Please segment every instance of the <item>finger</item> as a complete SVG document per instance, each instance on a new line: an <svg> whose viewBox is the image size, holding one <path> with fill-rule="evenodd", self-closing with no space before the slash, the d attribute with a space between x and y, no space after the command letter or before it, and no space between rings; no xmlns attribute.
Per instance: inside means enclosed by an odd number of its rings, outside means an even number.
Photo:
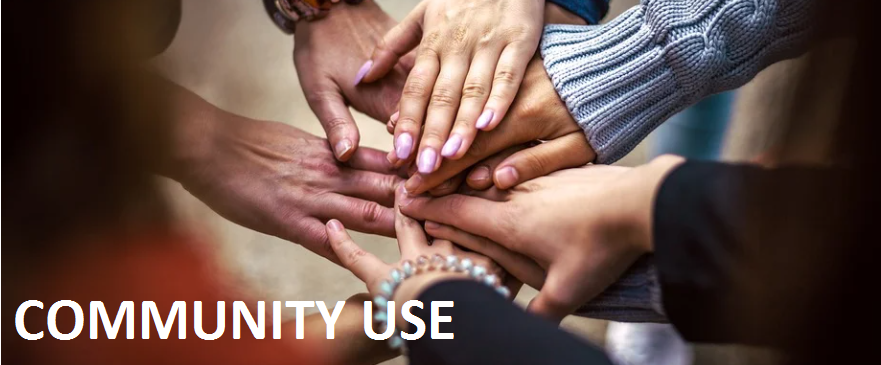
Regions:
<svg viewBox="0 0 881 365"><path fill-rule="evenodd" d="M529 305L529 310L545 317L559 321L567 315L572 313L580 306L596 296L617 280L620 275L635 261L622 257L615 252L607 251L597 251L588 256L578 255L564 255L550 267L545 284L539 293Z"/></svg>
<svg viewBox="0 0 881 365"><path fill-rule="evenodd" d="M468 174L466 180L467 185L472 189L477 190L485 190L493 186L493 180L492 173L500 163L513 154L528 147L525 144L511 147L484 160L475 165Z"/></svg>
<svg viewBox="0 0 881 365"><path fill-rule="evenodd" d="M506 123L491 133L478 134L465 156L458 160L448 160L435 172L427 175L419 174L411 176L405 185L407 190L412 194L420 194L438 185L482 160L508 147L518 145L535 139L529 136L535 134L514 123Z"/></svg>
<svg viewBox="0 0 881 365"><path fill-rule="evenodd" d="M395 199L395 189L403 179L397 175L380 173L350 169L341 169L341 182L337 187L336 193L348 196L376 202L386 207L393 207Z"/></svg>
<svg viewBox="0 0 881 365"><path fill-rule="evenodd" d="M383 206L377 202L355 198L333 193L323 195L313 203L312 210L316 212L317 218L327 220L334 218L339 220L351 229L361 232L375 234L379 234L390 237L394 237L394 209Z"/></svg>
<svg viewBox="0 0 881 365"><path fill-rule="evenodd" d="M485 107L488 119L484 127L478 126L478 129L486 131L494 129L503 118L514 99L521 84L526 68L536 49L530 49L517 43L511 43L502 52L494 74L491 91Z"/></svg>
<svg viewBox="0 0 881 365"><path fill-rule="evenodd" d="M355 79L355 84L373 82L384 76L395 67L399 60L410 51L418 46L422 36L422 23L426 5L418 4L401 22L386 33L376 46L370 59L362 67Z"/></svg>
<svg viewBox="0 0 881 365"><path fill-rule="evenodd" d="M440 73L433 90L427 110L425 124L420 145L420 152L417 161L419 172L423 174L428 174L436 170L441 162L441 154L446 153L452 154L459 148L451 149L444 145L449 135L460 101L464 81L467 74L469 61L465 54L458 53L444 59Z"/></svg>
<svg viewBox="0 0 881 365"><path fill-rule="evenodd" d="M315 218L309 217L305 218L299 218L295 221L290 222L282 227L282 232L279 237L299 244L310 251L319 255L333 262L339 266L341 263L330 245L325 226L325 224Z"/></svg>
<svg viewBox="0 0 881 365"><path fill-rule="evenodd" d="M476 236L450 226L444 225L431 221L426 221L425 226L426 232L433 237L452 241L461 246L488 257L497 263L509 273L521 281L535 288L541 288L544 282L544 270L537 264L526 256L512 251L483 237Z"/></svg>
<svg viewBox="0 0 881 365"><path fill-rule="evenodd" d="M478 122L489 122L488 112L484 112L484 107L488 98L492 83L493 76L501 49L482 49L475 55L462 88L461 103L458 110L450 137L444 146L444 157L452 159L460 159L469 148L477 133Z"/></svg>
<svg viewBox="0 0 881 365"><path fill-rule="evenodd" d="M533 147L524 149L513 154L500 163L493 173L494 185L500 189L507 189L523 182L567 168L583 166L593 159L591 151L582 133L572 133L556 139L539 144Z"/></svg>
<svg viewBox="0 0 881 365"><path fill-rule="evenodd" d="M332 219L326 223L326 233L331 247L334 252L343 266L354 274L358 278L366 283L376 282L374 279L388 271L388 265L371 253L362 249L354 242L346 231L341 222L335 219Z"/></svg>
<svg viewBox="0 0 881 365"><path fill-rule="evenodd" d="M437 197L451 194L457 191L464 180L465 176L464 172L457 175L429 191L429 194L432 196Z"/></svg>
<svg viewBox="0 0 881 365"><path fill-rule="evenodd" d="M459 194L454 194L438 198L416 197L407 197L399 202L402 213L419 220L428 220L456 227L462 230L500 242L504 232L510 232L508 219L502 216L503 208L502 203Z"/></svg>
<svg viewBox="0 0 881 365"><path fill-rule="evenodd" d="M379 150L367 147L359 149L353 153L351 157L345 164L355 169L383 173L389 173L396 172L396 170L386 157L387 153Z"/></svg>
<svg viewBox="0 0 881 365"><path fill-rule="evenodd" d="M337 160L342 161L347 161L352 155L358 146L360 138L359 131L352 115L342 96L338 90L332 91L320 91L309 93L306 96L310 107L317 117L326 133L328 140Z"/></svg>
<svg viewBox="0 0 881 365"><path fill-rule="evenodd" d="M401 213L400 204L396 204L395 211L395 229L402 258L403 257L412 257L417 252L424 250L429 244L423 228L419 222ZM398 203L402 202L406 197L406 193L401 186L397 192Z"/></svg>
<svg viewBox="0 0 881 365"><path fill-rule="evenodd" d="M395 127L395 150L399 160L408 160L412 157L416 139L420 136L427 104L438 75L440 65L436 53L429 48L422 49L414 67L407 79L401 96L399 117Z"/></svg>

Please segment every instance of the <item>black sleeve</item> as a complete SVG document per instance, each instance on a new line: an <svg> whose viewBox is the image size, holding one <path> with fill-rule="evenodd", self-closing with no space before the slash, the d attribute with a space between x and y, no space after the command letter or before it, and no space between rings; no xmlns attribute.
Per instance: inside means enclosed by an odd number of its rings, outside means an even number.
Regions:
<svg viewBox="0 0 881 365"><path fill-rule="evenodd" d="M845 251L843 244L850 241L839 222L847 222L848 180L846 171L829 168L793 167L766 169L754 166L689 161L677 168L665 179L656 197L653 232L657 267L664 307L669 319L688 341L738 343L779 347L789 340L799 321L812 316L830 317L817 312L817 304L828 298L817 290L823 280L836 280L825 276L844 261L836 255Z"/></svg>
<svg viewBox="0 0 881 365"><path fill-rule="evenodd" d="M483 284L468 280L455 280L436 284L422 293L418 299L424 304L422 309L413 307L411 312L426 323L426 334L420 339L407 342L411 365L431 365L542 364L546 365L563 364L611 364L603 352L571 334L559 329L557 325L525 312ZM451 317L451 323L440 323L440 333L453 333L455 339L443 340L433 340L430 336L430 306L431 301L453 301L455 306L439 310L440 315ZM411 324L408 333L414 333L415 327Z"/></svg>

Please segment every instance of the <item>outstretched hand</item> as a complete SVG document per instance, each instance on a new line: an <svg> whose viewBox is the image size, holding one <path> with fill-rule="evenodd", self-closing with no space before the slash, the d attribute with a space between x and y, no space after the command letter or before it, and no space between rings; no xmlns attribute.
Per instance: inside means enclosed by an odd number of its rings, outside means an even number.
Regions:
<svg viewBox="0 0 881 365"><path fill-rule="evenodd" d="M357 85L358 68L382 36L397 23L371 0L365 0L361 4L353 5L340 3L325 18L310 22L298 22L295 36L294 60L300 82L309 105L323 126L335 156L340 161L347 161L352 157L360 142L359 130L349 109L349 105L375 119L385 122L396 110L407 75L413 63L413 56L405 56L389 67L388 75L380 81L369 84Z"/></svg>

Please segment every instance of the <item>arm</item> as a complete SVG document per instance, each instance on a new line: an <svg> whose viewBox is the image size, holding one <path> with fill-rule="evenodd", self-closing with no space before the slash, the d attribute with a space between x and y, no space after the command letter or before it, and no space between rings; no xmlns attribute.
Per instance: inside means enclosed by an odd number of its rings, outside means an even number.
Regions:
<svg viewBox="0 0 881 365"><path fill-rule="evenodd" d="M850 235L856 227L849 193L862 190L849 186L848 172L824 168L790 167L767 170L757 167L705 162L688 162L674 170L662 183L654 205L654 248L664 306L670 320L687 340L706 342L729 342L779 346L799 332L797 325L805 318L823 318L829 313L809 313L829 299L817 290L845 266L853 264L839 255L858 251ZM822 320L811 324L822 327ZM818 331L811 327L807 332Z"/></svg>
<svg viewBox="0 0 881 365"><path fill-rule="evenodd" d="M437 274L435 279L424 273L423 277L415 277L403 283L397 301L403 303L413 298L428 304L433 301L454 301L454 307L441 309L441 314L452 318L452 322L440 324L440 332L455 334L452 340L432 340L427 332L421 339L408 342L411 364L512 364L612 364L601 351L571 334L558 328L555 324L525 312L500 296L488 287L470 280L457 280ZM412 308L412 313L430 324L430 307L426 306L422 309ZM415 330L411 323L407 331L412 334Z"/></svg>
<svg viewBox="0 0 881 365"><path fill-rule="evenodd" d="M541 46L545 66L559 94L587 136L589 142L598 155L597 163L611 163L622 157L659 124L672 115L710 94L739 87L747 82L766 66L804 51L811 19L812 0L764 0L760 1L718 0L701 2L701 6L687 7L676 1L653 0L634 7L607 24L596 26L551 25L546 27Z"/></svg>

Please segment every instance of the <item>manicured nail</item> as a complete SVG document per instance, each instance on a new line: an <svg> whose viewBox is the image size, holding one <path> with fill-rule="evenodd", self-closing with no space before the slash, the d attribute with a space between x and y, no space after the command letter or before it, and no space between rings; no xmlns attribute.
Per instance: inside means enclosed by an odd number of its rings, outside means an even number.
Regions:
<svg viewBox="0 0 881 365"><path fill-rule="evenodd" d="M342 158L348 151L352 149L352 142L348 139L343 139L336 144L334 148L334 152L337 158L338 159Z"/></svg>
<svg viewBox="0 0 881 365"><path fill-rule="evenodd" d="M499 184L501 188L508 188L514 186L518 179L518 173L514 167L508 166L500 169L495 172L495 180Z"/></svg>
<svg viewBox="0 0 881 365"><path fill-rule="evenodd" d="M486 128L490 123L494 115L493 111L489 110L485 110L479 117L476 123L476 128L481 129Z"/></svg>
<svg viewBox="0 0 881 365"><path fill-rule="evenodd" d="M437 162L437 155L434 149L430 147L426 147L428 148L423 149L419 157L417 165L418 167L418 171L423 174L428 174L434 171L434 168Z"/></svg>
<svg viewBox="0 0 881 365"><path fill-rule="evenodd" d="M391 123L396 123L399 117L399 111L397 111L391 115L389 119Z"/></svg>
<svg viewBox="0 0 881 365"><path fill-rule="evenodd" d="M486 166L481 166L476 168L469 174L468 179L472 181L483 181L491 178L489 170Z"/></svg>
<svg viewBox="0 0 881 365"><path fill-rule="evenodd" d="M332 219L327 222L327 226L333 231L339 232L343 230L343 227L339 221L335 219Z"/></svg>
<svg viewBox="0 0 881 365"><path fill-rule="evenodd" d="M412 196L414 191L415 191L420 187L422 183L422 179L421 175L417 174L411 177L405 184L405 188L407 192L408 195Z"/></svg>
<svg viewBox="0 0 881 365"><path fill-rule="evenodd" d="M440 224L437 223L432 221L425 221L425 225L424 225L426 229L438 229L440 228Z"/></svg>
<svg viewBox="0 0 881 365"><path fill-rule="evenodd" d="M409 156L411 152L413 144L412 136L408 133L402 133L397 139L395 145L395 150L397 155L400 160L406 160Z"/></svg>
<svg viewBox="0 0 881 365"><path fill-rule="evenodd" d="M441 155L445 157L449 158L453 156L457 153L460 148L462 144L462 137L458 134L453 134L447 141L444 145L442 149Z"/></svg>
<svg viewBox="0 0 881 365"><path fill-rule="evenodd" d="M373 64L373 60L367 60L362 66L357 73L355 78L354 85L358 85L369 71L371 68Z"/></svg>

